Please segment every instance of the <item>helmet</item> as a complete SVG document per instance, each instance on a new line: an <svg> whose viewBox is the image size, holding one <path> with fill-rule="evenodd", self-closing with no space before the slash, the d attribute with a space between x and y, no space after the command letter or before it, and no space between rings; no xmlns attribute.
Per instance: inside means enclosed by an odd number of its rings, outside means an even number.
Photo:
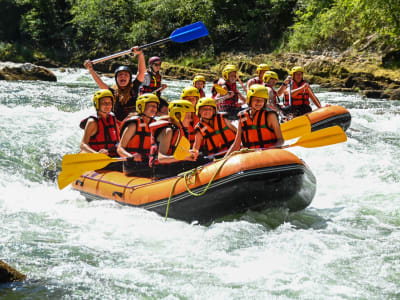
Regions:
<svg viewBox="0 0 400 300"><path fill-rule="evenodd" d="M238 70L236 66L237 65L235 65L230 64L225 66L222 72L223 78L226 80L228 80L228 77L229 73L233 72L237 72Z"/></svg>
<svg viewBox="0 0 400 300"><path fill-rule="evenodd" d="M160 103L159 98L154 94L150 93L146 93L141 95L137 98L136 105L136 109L139 114L141 114L144 112L145 106L147 103L154 102L158 104L159 105Z"/></svg>
<svg viewBox="0 0 400 300"><path fill-rule="evenodd" d="M152 56L154 57L150 57L148 61L148 65L151 65L157 62L160 62L161 64L161 58L157 56Z"/></svg>
<svg viewBox="0 0 400 300"><path fill-rule="evenodd" d="M271 78L274 79L279 80L278 75L276 72L272 71L266 71L263 76L263 81L264 83L268 83Z"/></svg>
<svg viewBox="0 0 400 300"><path fill-rule="evenodd" d="M183 121L185 117L185 113L190 112L195 112L194 107L190 101L184 100L175 100L171 102L170 101L168 108L168 113L169 117L179 122L183 122ZM181 113L181 115L180 119L176 118L176 113Z"/></svg>
<svg viewBox="0 0 400 300"><path fill-rule="evenodd" d="M99 111L100 104L100 100L105 97L110 97L112 98L112 102L113 108L114 110L114 106L115 100L114 96L110 90L106 89L102 89L94 93L93 102L93 104L97 111L98 109Z"/></svg>
<svg viewBox="0 0 400 300"><path fill-rule="evenodd" d="M183 99L184 97L193 96L200 98L200 94L198 89L197 88L193 86L188 86L190 87L186 87L182 90L181 97L179 98Z"/></svg>
<svg viewBox="0 0 400 300"><path fill-rule="evenodd" d="M214 99L209 97L202 97L204 98L200 98L196 105L196 116L197 114L199 117L199 113L200 107L207 106L211 106L215 108L216 111L217 109L216 103Z"/></svg>
<svg viewBox="0 0 400 300"><path fill-rule="evenodd" d="M269 95L267 87L266 87L263 85L258 84L254 84L248 89L247 94L247 104L250 105L251 99L251 97L255 96L258 97L263 98L267 100L269 99Z"/></svg>
<svg viewBox="0 0 400 300"><path fill-rule="evenodd" d="M193 84L194 86L197 81L202 81L206 82L206 80L204 76L202 75L196 75L193 80Z"/></svg>
<svg viewBox="0 0 400 300"><path fill-rule="evenodd" d="M130 75L130 82L132 78L132 72L129 67L125 66L121 66L117 68L114 73L115 75L115 79L117 82L117 76L119 72L124 71L128 72Z"/></svg>
<svg viewBox="0 0 400 300"><path fill-rule="evenodd" d="M299 66L296 66L292 68L290 72L290 73L293 78L293 74L296 72L300 72L304 73L304 71L303 67Z"/></svg>
<svg viewBox="0 0 400 300"><path fill-rule="evenodd" d="M258 75L261 71L269 71L270 69L270 67L266 64L259 64L257 67L257 71Z"/></svg>

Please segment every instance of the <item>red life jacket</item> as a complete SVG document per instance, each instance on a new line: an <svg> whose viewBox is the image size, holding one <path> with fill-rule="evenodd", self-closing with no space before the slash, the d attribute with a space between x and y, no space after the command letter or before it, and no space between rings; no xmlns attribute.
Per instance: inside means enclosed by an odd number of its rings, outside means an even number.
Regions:
<svg viewBox="0 0 400 300"><path fill-rule="evenodd" d="M123 121L121 128L122 134L129 124L136 123L136 130L135 134L131 140L130 140L125 148L126 151L132 154L138 153L142 155L142 157L148 157L150 153L151 143L151 132L149 126L152 122L156 122L154 118L150 118L149 124L145 122L142 116L133 116Z"/></svg>
<svg viewBox="0 0 400 300"><path fill-rule="evenodd" d="M234 96L231 98L221 101L217 104L218 110L223 111L228 110L232 108L236 108L236 104L237 104L239 98L236 83L231 83L222 79L220 79L218 83L218 84L222 86L225 85L229 91L227 92L232 91L234 92Z"/></svg>
<svg viewBox="0 0 400 300"><path fill-rule="evenodd" d="M303 93L300 93L295 96L292 95L292 106L310 105L309 97L310 98L308 91L303 91ZM292 83L292 90L296 89L302 86L306 81L303 80L299 83L298 83L293 80ZM290 104L289 100L289 96L285 94L284 102L285 106L289 106Z"/></svg>
<svg viewBox="0 0 400 300"><path fill-rule="evenodd" d="M213 123L213 127L201 120L196 126L195 130L200 132L203 136L204 150L206 155L214 154L220 152L224 150L228 150L231 145L235 139L236 135L225 123L224 114L219 113L214 116Z"/></svg>
<svg viewBox="0 0 400 300"><path fill-rule="evenodd" d="M93 150L98 151L102 149L107 149L109 157L117 157L118 155L116 151L116 148L119 142L119 132L118 128L116 124L117 123L116 118L112 113L108 114L106 119L95 116L90 116L86 118L80 122L80 128L85 129L87 121L92 118L96 121L98 128L97 132L92 136L90 138L88 144Z"/></svg>
<svg viewBox="0 0 400 300"><path fill-rule="evenodd" d="M248 81L249 87L254 84L263 84L263 81L259 79L258 75L257 77L255 77L251 79Z"/></svg>
<svg viewBox="0 0 400 300"><path fill-rule="evenodd" d="M152 93L155 90L161 87L161 76L159 72L158 71L155 75L151 70L147 70L147 73L150 77L150 83L148 86L144 86L144 84L140 89L140 94L148 93ZM160 91L156 93L159 98L161 94L161 93Z"/></svg>
<svg viewBox="0 0 400 300"><path fill-rule="evenodd" d="M249 109L244 110L239 113L239 123L242 128L242 133L241 137L243 146L247 148L267 148L277 142L277 138L275 133L272 128L268 127L267 116L270 113L276 113L268 107L256 112L252 120L250 117Z"/></svg>
<svg viewBox="0 0 400 300"><path fill-rule="evenodd" d="M185 136L185 132L183 128L177 126L171 122L167 120L159 120L149 125L151 133L151 144L149 160L149 166L152 167L155 165L159 164L158 157L159 143L157 139L162 130L166 128L172 128L173 132L172 137L169 148L166 155L173 155L178 144L181 136Z"/></svg>
<svg viewBox="0 0 400 300"><path fill-rule="evenodd" d="M203 89L201 88L199 89L198 89L200 94L200 98L201 98L205 97L205 93Z"/></svg>
<svg viewBox="0 0 400 300"><path fill-rule="evenodd" d="M272 92L273 90L273 95L274 95L272 99L270 97L269 102L271 102L273 105L278 106L279 106L278 99L279 99L278 94L273 87L269 84L265 83L264 85L267 87L271 88Z"/></svg>

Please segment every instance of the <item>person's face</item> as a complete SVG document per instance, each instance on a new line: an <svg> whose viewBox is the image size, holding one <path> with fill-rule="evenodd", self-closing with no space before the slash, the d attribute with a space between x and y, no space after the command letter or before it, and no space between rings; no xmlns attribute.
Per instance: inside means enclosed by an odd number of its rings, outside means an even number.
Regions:
<svg viewBox="0 0 400 300"><path fill-rule="evenodd" d="M199 98L195 96L188 96L184 97L184 100L190 101L194 107L195 107Z"/></svg>
<svg viewBox="0 0 400 300"><path fill-rule="evenodd" d="M260 97L253 96L251 100L251 108L258 111L259 110L261 110L263 108L265 103L265 99Z"/></svg>
<svg viewBox="0 0 400 300"><path fill-rule="evenodd" d="M100 112L107 113L111 112L112 108L112 98L110 97L104 97L100 99L99 110Z"/></svg>
<svg viewBox="0 0 400 300"><path fill-rule="evenodd" d="M198 89L203 89L205 85L205 82L203 81L199 81L195 82L195 87Z"/></svg>
<svg viewBox="0 0 400 300"><path fill-rule="evenodd" d="M200 106L199 112L200 116L205 119L212 119L212 118L214 114L214 107L210 106L202 106L201 108Z"/></svg>
<svg viewBox="0 0 400 300"><path fill-rule="evenodd" d="M271 78L268 83L272 86L272 87L276 85L277 81L276 79L272 78Z"/></svg>
<svg viewBox="0 0 400 300"><path fill-rule="evenodd" d="M158 104L155 102L148 102L150 103L146 103L144 111L144 115L148 117L152 117L157 114Z"/></svg>
<svg viewBox="0 0 400 300"><path fill-rule="evenodd" d="M303 73L301 72L295 72L293 75L293 77L294 81L298 82L302 81L303 77Z"/></svg>
<svg viewBox="0 0 400 300"><path fill-rule="evenodd" d="M231 72L229 73L228 74L228 80L233 83L234 82L236 81L236 72Z"/></svg>
<svg viewBox="0 0 400 300"><path fill-rule="evenodd" d="M160 70L161 66L161 62L156 62L152 64L151 67L154 72L158 72Z"/></svg>
<svg viewBox="0 0 400 300"><path fill-rule="evenodd" d="M130 82L130 73L127 71L119 71L117 75L117 82L118 86L124 87L128 85Z"/></svg>

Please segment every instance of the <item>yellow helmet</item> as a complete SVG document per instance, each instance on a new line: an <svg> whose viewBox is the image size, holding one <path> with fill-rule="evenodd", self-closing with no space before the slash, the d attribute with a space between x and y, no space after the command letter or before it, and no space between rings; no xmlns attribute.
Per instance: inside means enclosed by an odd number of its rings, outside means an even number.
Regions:
<svg viewBox="0 0 400 300"><path fill-rule="evenodd" d="M225 80L228 80L228 77L229 73L233 72L237 72L238 70L236 65L230 64L225 66L222 72L222 75Z"/></svg>
<svg viewBox="0 0 400 300"><path fill-rule="evenodd" d="M293 78L293 74L297 72L300 72L304 73L304 71L303 67L299 66L296 66L292 68L290 72L290 73Z"/></svg>
<svg viewBox="0 0 400 300"><path fill-rule="evenodd" d="M168 108L168 113L169 117L179 122L183 122L186 113L189 112L195 112L195 111L194 107L190 101L184 100L175 100L171 102L170 101ZM176 118L176 113L181 113L180 119Z"/></svg>
<svg viewBox="0 0 400 300"><path fill-rule="evenodd" d="M111 97L112 99L112 109L114 109L115 100L114 96L110 90L106 89L103 89L96 92L95 93L93 99L93 103L96 110L99 110L100 104L100 99L104 98L105 97Z"/></svg>
<svg viewBox="0 0 400 300"><path fill-rule="evenodd" d="M159 98L154 94L150 93L146 93L141 95L137 98L136 105L136 109L139 114L141 114L144 112L145 106L147 103L154 102L158 105L160 104Z"/></svg>
<svg viewBox="0 0 400 300"><path fill-rule="evenodd" d="M199 116L199 113L200 107L207 106L211 106L215 108L215 111L217 111L217 108L216 103L214 99L209 97L202 97L204 98L200 98L196 105L196 115Z"/></svg>
<svg viewBox="0 0 400 300"><path fill-rule="evenodd" d="M193 86L188 86L190 87L186 87L182 90L181 97L179 98L183 99L184 97L193 96L200 98L200 94L198 89L197 88Z"/></svg>
<svg viewBox="0 0 400 300"><path fill-rule="evenodd" d="M263 77L263 81L264 83L268 83L271 78L274 79L279 80L278 75L276 72L272 71L268 71L264 73Z"/></svg>
<svg viewBox="0 0 400 300"><path fill-rule="evenodd" d="M261 71L269 71L270 69L270 67L266 64L259 64L257 67L257 71L258 75Z"/></svg>
<svg viewBox="0 0 400 300"><path fill-rule="evenodd" d="M202 75L196 75L193 80L193 84L194 86L196 82L200 81L204 81L205 84L206 80L204 76Z"/></svg>
<svg viewBox="0 0 400 300"><path fill-rule="evenodd" d="M255 96L258 97L263 98L267 100L269 99L269 95L267 87L266 87L263 85L258 84L254 84L248 89L247 94L247 104L250 106L251 97Z"/></svg>

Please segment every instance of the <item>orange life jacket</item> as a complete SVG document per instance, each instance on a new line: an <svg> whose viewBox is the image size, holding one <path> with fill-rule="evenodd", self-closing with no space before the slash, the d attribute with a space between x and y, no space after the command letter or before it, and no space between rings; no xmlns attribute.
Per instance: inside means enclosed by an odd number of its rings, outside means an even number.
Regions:
<svg viewBox="0 0 400 300"><path fill-rule="evenodd" d="M310 98L308 91L302 91L304 92L300 93L295 96L292 95L292 106L310 105L309 97ZM302 86L302 85L307 82L303 80L299 83L293 80L292 83L292 90L294 90ZM289 106L290 104L289 100L289 96L285 94L284 102L285 106Z"/></svg>
<svg viewBox="0 0 400 300"><path fill-rule="evenodd" d="M225 123L224 114L219 113L214 116L213 123L213 127L201 120L194 129L202 134L204 146L203 149L206 155L214 154L220 152L224 150L228 150L231 145L235 139L236 135Z"/></svg>
<svg viewBox="0 0 400 300"><path fill-rule="evenodd" d="M186 135L184 129L175 125L171 122L167 120L160 120L150 124L149 126L151 133L151 144L149 162L149 166L153 168L153 165L159 164L158 157L159 143L156 139L164 128L172 128L173 133L169 148L166 155L173 155L177 146L179 143L181 137Z"/></svg>
<svg viewBox="0 0 400 300"><path fill-rule="evenodd" d="M111 113L107 115L106 119L96 116L90 116L86 118L80 122L80 128L85 129L87 121L92 118L96 121L98 128L97 132L92 136L90 138L88 144L93 150L98 151L102 149L107 149L109 157L117 157L116 148L119 142L119 132L118 128L116 124L116 117Z"/></svg>
<svg viewBox="0 0 400 300"><path fill-rule="evenodd" d="M125 148L126 151L132 154L139 153L144 157L148 157L150 153L151 143L151 132L149 126L152 122L155 122L154 118L150 118L149 124L145 122L142 116L132 116L132 117L125 119L121 127L122 134L129 124L136 123L136 130L135 134L131 140L130 140Z"/></svg>
<svg viewBox="0 0 400 300"><path fill-rule="evenodd" d="M268 127L267 116L270 113L276 113L268 107L256 112L253 118L250 118L250 114L249 112L250 108L240 112L239 115L239 123L242 129L242 133L241 137L243 146L247 148L267 148L277 142L277 138L275 133L272 128Z"/></svg>

